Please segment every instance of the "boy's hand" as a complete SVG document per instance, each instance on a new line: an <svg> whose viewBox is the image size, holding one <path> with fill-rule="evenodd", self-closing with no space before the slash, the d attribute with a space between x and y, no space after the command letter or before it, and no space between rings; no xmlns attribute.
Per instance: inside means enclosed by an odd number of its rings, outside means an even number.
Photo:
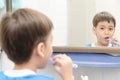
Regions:
<svg viewBox="0 0 120 80"><path fill-rule="evenodd" d="M72 61L70 57L64 54L60 54L55 56L54 55L53 62L52 63L56 71L62 76L63 80L75 80L73 79L72 66Z"/></svg>

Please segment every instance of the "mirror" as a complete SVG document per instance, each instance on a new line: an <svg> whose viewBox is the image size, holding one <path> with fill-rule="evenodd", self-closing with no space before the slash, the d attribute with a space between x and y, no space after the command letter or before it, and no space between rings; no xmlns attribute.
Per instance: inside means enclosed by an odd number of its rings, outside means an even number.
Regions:
<svg viewBox="0 0 120 80"><path fill-rule="evenodd" d="M98 12L103 11L107 11L109 12L115 17L116 21L116 29L115 36L118 36L120 31L119 25L120 21L120 17L119 0L91 0L93 1L85 0L33 0L12 0L12 11L14 11L19 8L27 7L28 8L32 8L40 11L47 15L52 21L54 25L53 38L54 36L53 45L56 46L84 46L88 43L91 43L96 41L96 37L92 32L92 19L94 15Z"/></svg>

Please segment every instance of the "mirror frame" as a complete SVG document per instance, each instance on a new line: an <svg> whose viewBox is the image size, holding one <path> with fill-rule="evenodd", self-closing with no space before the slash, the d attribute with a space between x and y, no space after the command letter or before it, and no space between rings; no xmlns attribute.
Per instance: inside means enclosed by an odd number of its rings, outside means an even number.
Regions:
<svg viewBox="0 0 120 80"><path fill-rule="evenodd" d="M53 46L53 52L82 52L95 53L102 53L115 54L120 54L120 48L115 48L101 47L75 47L61 46Z"/></svg>

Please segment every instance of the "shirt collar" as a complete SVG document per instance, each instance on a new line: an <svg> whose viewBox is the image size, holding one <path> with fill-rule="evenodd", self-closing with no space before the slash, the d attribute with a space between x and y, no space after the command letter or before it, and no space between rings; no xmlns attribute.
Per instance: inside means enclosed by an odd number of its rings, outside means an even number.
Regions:
<svg viewBox="0 0 120 80"><path fill-rule="evenodd" d="M23 69L25 70L8 70L3 73L6 75L12 77L18 77L30 75L34 75L37 74L33 71L28 69Z"/></svg>

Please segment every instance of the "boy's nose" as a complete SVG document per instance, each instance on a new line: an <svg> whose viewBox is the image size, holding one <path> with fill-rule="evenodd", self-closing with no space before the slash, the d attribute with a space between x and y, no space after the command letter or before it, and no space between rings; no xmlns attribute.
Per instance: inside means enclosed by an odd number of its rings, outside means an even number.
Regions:
<svg viewBox="0 0 120 80"><path fill-rule="evenodd" d="M105 30L105 34L109 34L109 30Z"/></svg>

